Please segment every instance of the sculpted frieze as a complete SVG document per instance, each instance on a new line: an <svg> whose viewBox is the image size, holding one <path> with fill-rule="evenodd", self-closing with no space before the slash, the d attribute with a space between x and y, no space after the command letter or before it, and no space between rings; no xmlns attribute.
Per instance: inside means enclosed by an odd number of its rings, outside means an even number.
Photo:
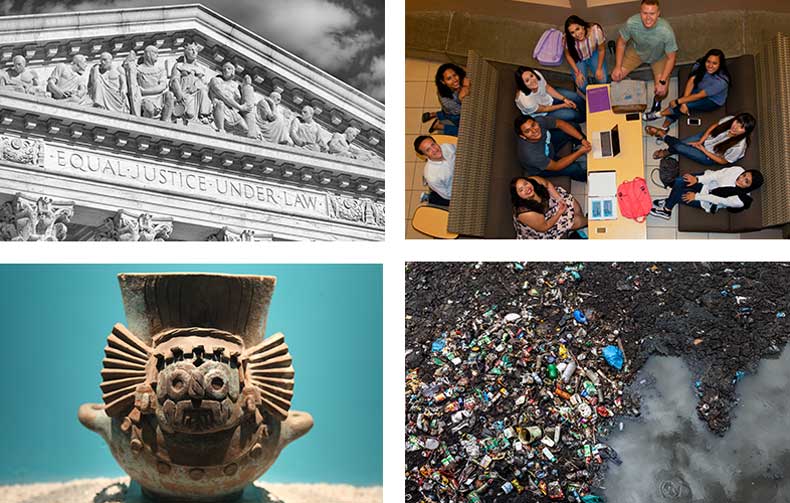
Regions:
<svg viewBox="0 0 790 503"><path fill-rule="evenodd" d="M156 218L149 213L133 214L124 210L119 210L115 215L108 217L97 231L96 240L101 241L149 242L156 241L166 241L171 235L173 231L172 218Z"/></svg>
<svg viewBox="0 0 790 503"><path fill-rule="evenodd" d="M232 230L227 227L224 227L215 233L210 235L206 240L216 242L216 241L225 242L250 242L257 241L254 230L246 229L239 232Z"/></svg>
<svg viewBox="0 0 790 503"><path fill-rule="evenodd" d="M73 215L73 202L61 201L53 201L50 197L43 196L36 198L17 193L13 199L4 203L0 209L0 241L63 241L68 233L67 225Z"/></svg>
<svg viewBox="0 0 790 503"><path fill-rule="evenodd" d="M332 218L354 222L358 222L383 228L385 225L385 207L383 203L380 203L367 198L354 198L327 193L329 205L328 206L329 214Z"/></svg>
<svg viewBox="0 0 790 503"><path fill-rule="evenodd" d="M322 111L306 103L298 110L293 110L283 103L281 89L277 85L267 97L255 91L251 74L241 73L232 62L227 61L219 68L210 68L197 59L202 47L194 42L183 46L182 54L161 59L158 48L152 45L146 46L140 56L133 49L123 58L104 51L92 65L84 54L75 54L69 63L61 62L51 68L29 69L23 55L13 56L11 69L0 69L0 89L49 99L167 122L174 122L197 128L210 128L219 133L243 136L262 142L299 147L314 152L320 152L382 165L384 161L377 153L367 150L356 142L360 130L350 126L341 131L331 131L314 119ZM259 84L263 79L258 75L255 80ZM50 72L44 80L44 72Z"/></svg>
<svg viewBox="0 0 790 503"><path fill-rule="evenodd" d="M16 138L0 135L0 159L22 164L39 165L43 162L44 148L44 142L40 140L31 140Z"/></svg>

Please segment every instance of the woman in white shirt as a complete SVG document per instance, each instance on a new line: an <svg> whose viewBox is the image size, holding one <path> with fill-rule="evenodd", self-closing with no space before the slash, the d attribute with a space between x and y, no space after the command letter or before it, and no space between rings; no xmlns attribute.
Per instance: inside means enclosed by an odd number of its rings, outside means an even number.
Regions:
<svg viewBox="0 0 790 503"><path fill-rule="evenodd" d="M663 130L649 125L645 129L648 134L659 138L666 142L670 148L656 151L653 156L654 159L661 159L673 154L679 154L701 164L710 166L732 164L743 157L750 144L750 136L756 125L756 120L750 113L739 113L739 114L722 118L719 122L708 127L706 131L680 141Z"/></svg>
<svg viewBox="0 0 790 503"><path fill-rule="evenodd" d="M687 174L676 178L670 193L666 199L659 199L654 201L650 214L659 218L670 220L673 207L681 202L692 207L700 208L710 213L714 213L720 209L726 208L729 212L738 212L746 210L751 206L752 200L749 193L759 188L764 183L764 178L759 170L746 170L738 166L733 166L716 170L708 170L700 174Z"/></svg>
<svg viewBox="0 0 790 503"><path fill-rule="evenodd" d="M606 40L604 32L600 25L587 22L575 15L571 15L566 20L564 25L566 46L564 52L565 58L572 70L572 77L580 93L584 95L589 80L598 84L608 83L609 79L605 59L605 44Z"/></svg>
<svg viewBox="0 0 790 503"><path fill-rule="evenodd" d="M585 122L586 106L585 100L573 91L566 89L556 89L548 83L540 72L531 68L522 66L515 71L515 78L517 89L514 103L523 115L538 116L544 116L549 115L557 119L580 124Z"/></svg>

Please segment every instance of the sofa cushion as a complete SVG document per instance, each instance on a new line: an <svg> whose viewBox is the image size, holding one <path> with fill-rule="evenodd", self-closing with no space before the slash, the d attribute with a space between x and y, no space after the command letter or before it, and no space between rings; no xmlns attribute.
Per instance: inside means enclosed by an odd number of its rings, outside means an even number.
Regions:
<svg viewBox="0 0 790 503"><path fill-rule="evenodd" d="M712 112L694 114L702 119L702 127L688 126L684 118L679 121L679 138L683 139L696 134L714 122L727 115L732 115L742 112L750 112L756 116L756 103L754 59L750 54L727 60L728 68L732 77L732 84L725 107ZM759 190L752 194L753 202L750 209L737 213L731 213L726 210L711 214L680 204L678 217L678 230L686 232L745 232L762 228L762 218L761 209L762 199ZM759 132L759 116L758 126L752 134L750 147L743 158L734 164L746 169L759 169L759 155L757 139ZM718 169L718 166L703 166L684 157L679 157L680 174L701 172L709 169ZM683 93L692 65L685 65L679 69L679 94Z"/></svg>
<svg viewBox="0 0 790 503"><path fill-rule="evenodd" d="M495 115L495 125L494 160L491 170L491 179L485 238L515 238L515 232L512 222L512 206L510 196L510 182L514 177L523 176L523 172L517 156L517 143L513 127L514 120L520 113L514 102L516 88L514 73L517 67L513 65L493 63L499 73L499 83ZM561 186L570 192L570 177L553 177L549 180L556 185ZM558 84L547 73L543 73L552 85Z"/></svg>

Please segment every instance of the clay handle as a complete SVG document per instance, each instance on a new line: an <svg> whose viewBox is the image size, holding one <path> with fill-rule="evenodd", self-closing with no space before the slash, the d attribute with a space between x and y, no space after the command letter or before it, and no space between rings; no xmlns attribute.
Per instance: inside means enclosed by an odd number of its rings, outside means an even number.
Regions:
<svg viewBox="0 0 790 503"><path fill-rule="evenodd" d="M111 419L104 411L104 404L87 403L80 406L78 413L78 419L85 427L103 436L106 441L109 437L111 426Z"/></svg>
<svg viewBox="0 0 790 503"><path fill-rule="evenodd" d="M311 429L314 423L312 416L309 413L297 411L290 411L285 421L281 423L281 433L280 438L281 448L304 435Z"/></svg>

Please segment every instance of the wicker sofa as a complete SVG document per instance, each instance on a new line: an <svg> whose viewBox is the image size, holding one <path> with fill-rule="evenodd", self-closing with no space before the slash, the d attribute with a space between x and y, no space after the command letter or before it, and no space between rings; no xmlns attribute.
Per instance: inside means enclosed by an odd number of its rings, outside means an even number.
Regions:
<svg viewBox="0 0 790 503"><path fill-rule="evenodd" d="M512 178L524 175L517 156L517 142L513 127L514 120L520 113L514 103L516 87L514 77L515 65L487 61L471 50L467 60L467 72L475 78L470 95L464 103L460 128L448 229L453 232L468 236L490 238L515 238L515 232L512 222L512 209L509 192L509 185ZM552 177L551 182L570 191L570 177ZM544 72L544 76L554 85L559 83L551 78L550 72Z"/></svg>

